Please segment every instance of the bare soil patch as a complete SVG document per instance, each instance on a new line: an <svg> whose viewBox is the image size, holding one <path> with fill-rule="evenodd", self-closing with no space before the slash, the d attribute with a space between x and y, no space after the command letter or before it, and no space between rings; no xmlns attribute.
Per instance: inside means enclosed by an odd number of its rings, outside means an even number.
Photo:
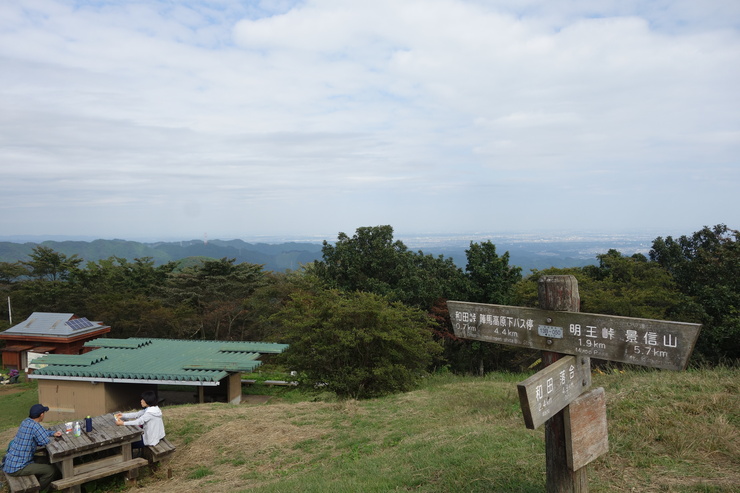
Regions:
<svg viewBox="0 0 740 493"><path fill-rule="evenodd" d="M24 391L24 389L16 387L16 386L8 384L0 386L0 395L7 395L12 394L19 393Z"/></svg>

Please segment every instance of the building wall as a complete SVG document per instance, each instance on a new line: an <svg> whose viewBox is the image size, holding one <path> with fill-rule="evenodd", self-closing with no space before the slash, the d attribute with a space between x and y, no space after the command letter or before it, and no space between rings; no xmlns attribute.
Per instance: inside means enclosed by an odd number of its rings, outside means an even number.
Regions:
<svg viewBox="0 0 740 493"><path fill-rule="evenodd" d="M2 363L3 367L8 368L12 368L21 370L25 367L25 362L23 358L22 358L25 354L25 352L8 351L2 351Z"/></svg>
<svg viewBox="0 0 740 493"><path fill-rule="evenodd" d="M105 412L114 412L118 411L125 412L141 409L140 400L141 402L141 394L145 391L157 391L157 385L114 383L105 383Z"/></svg>
<svg viewBox="0 0 740 493"><path fill-rule="evenodd" d="M240 404L241 402L242 391L241 378L241 373L230 373L229 376L222 380L222 385L226 384L227 388L227 402L234 404Z"/></svg>
<svg viewBox="0 0 740 493"><path fill-rule="evenodd" d="M118 411L124 412L140 409L141 393L147 390L157 390L155 385L115 383L98 383L74 381L46 380L38 379L38 386L39 402L50 408L45 420L52 421L65 421L80 420L87 416L97 416Z"/></svg>
<svg viewBox="0 0 740 493"><path fill-rule="evenodd" d="M75 342L67 343L62 343L56 344L56 354L71 354L69 355L82 354L86 340L80 340Z"/></svg>
<svg viewBox="0 0 740 493"><path fill-rule="evenodd" d="M235 404L240 404L242 391L241 384L241 373L231 373L221 380L218 386L211 386L199 387L199 398L199 402L225 402ZM204 399L200 399L201 394Z"/></svg>
<svg viewBox="0 0 740 493"><path fill-rule="evenodd" d="M87 382L52 380L38 380L38 386L39 402L50 408L45 417L46 421L70 421L83 419L88 415L93 416L105 414L105 384Z"/></svg>

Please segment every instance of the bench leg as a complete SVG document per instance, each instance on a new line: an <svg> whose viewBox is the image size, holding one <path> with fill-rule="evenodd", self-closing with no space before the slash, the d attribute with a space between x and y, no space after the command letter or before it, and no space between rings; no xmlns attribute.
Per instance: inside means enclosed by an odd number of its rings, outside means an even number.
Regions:
<svg viewBox="0 0 740 493"><path fill-rule="evenodd" d="M60 469L64 478L72 476L74 473L73 471L74 467L72 458L65 458L60 465ZM66 493L81 493L81 487L82 486L78 485L62 490Z"/></svg>

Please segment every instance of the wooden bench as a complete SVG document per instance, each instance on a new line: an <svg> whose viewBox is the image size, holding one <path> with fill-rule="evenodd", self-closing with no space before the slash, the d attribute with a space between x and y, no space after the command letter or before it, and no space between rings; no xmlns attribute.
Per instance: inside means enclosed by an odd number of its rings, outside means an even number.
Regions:
<svg viewBox="0 0 740 493"><path fill-rule="evenodd" d="M294 381L270 380L266 380L261 383L270 387L275 386L297 386L298 382ZM257 383L257 381L253 379L241 379L242 384L252 385Z"/></svg>
<svg viewBox="0 0 740 493"><path fill-rule="evenodd" d="M6 482L11 493L27 493L38 492L40 489L40 485L35 475L11 476L5 473Z"/></svg>
<svg viewBox="0 0 740 493"><path fill-rule="evenodd" d="M165 438L161 439L157 445L144 447L142 449L142 456L146 458L150 464L157 462L169 457L177 448Z"/></svg>
<svg viewBox="0 0 740 493"><path fill-rule="evenodd" d="M109 465L79 474L75 474L74 476L54 481L51 484L52 489L58 490L62 490L98 479L141 467L148 464L147 460L140 458L130 460Z"/></svg>

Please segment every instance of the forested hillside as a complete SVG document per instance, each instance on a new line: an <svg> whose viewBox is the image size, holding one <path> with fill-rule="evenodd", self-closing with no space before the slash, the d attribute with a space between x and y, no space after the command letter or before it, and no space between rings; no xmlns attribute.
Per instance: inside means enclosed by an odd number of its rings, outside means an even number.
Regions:
<svg viewBox="0 0 740 493"><path fill-rule="evenodd" d="M18 238L11 241L0 241L0 262L26 261L36 246L43 246L66 255L77 254L84 262L102 260L113 256L130 260L137 258L151 258L156 266L190 257L233 258L239 263L246 262L264 265L265 270L280 272L297 269L302 265L321 259L321 243L299 241L275 243L251 243L240 240L198 240L143 243L123 240L110 240L76 241L62 240L35 242ZM600 235L580 237L548 237L544 240L538 237L505 236L492 240L498 248L509 252L511 263L527 273L534 269L581 267L598 263L595 255L614 247L626 254L646 252L650 244L644 235L604 237ZM458 267L464 267L467 261L465 252L470 241L452 234L443 238L433 237L414 237L405 242L410 249L423 250L426 254L449 256Z"/></svg>
<svg viewBox="0 0 740 493"><path fill-rule="evenodd" d="M263 265L265 269L278 272L297 269L303 264L312 262L321 258L321 245L308 243L283 243L279 244L249 243L239 240L224 241L220 240L205 241L200 240L169 242L144 243L122 240L99 240L89 241L46 241L39 243L22 243L0 242L0 262L14 262L28 259L35 249L40 246L47 248L68 256L76 255L84 261L96 261L114 257L125 259L132 261L137 258L147 258L152 260L154 266L159 266L172 261L177 261L191 257L205 257L214 259L225 258L233 258L238 263L251 263Z"/></svg>
<svg viewBox="0 0 740 493"><path fill-rule="evenodd" d="M189 253L189 262L159 262L145 255L130 260L112 253L108 258L84 262L81 253L65 253L44 245L34 246L26 261L0 262L0 295L11 302L16 324L35 311L70 312L111 325L111 337L131 336L275 341L292 344L281 363L300 370L305 382L320 382L336 393L360 397L407 389L427 370L447 369L457 373L483 374L489 371L527 368L538 356L528 351L455 338L445 300L452 299L483 303L537 306L537 281L542 274L570 274L578 279L582 312L703 323L692 362L737 364L740 347L740 233L721 224L676 238L656 238L648 255L624 255L615 249L596 256L595 265L564 269L550 268L523 276L520 268L511 264L509 252L500 253L492 242L470 243L464 268L457 266L451 258L412 250L394 237L392 226L361 227L351 236L340 232L336 242L322 244L319 259L291 272L270 271L260 262L240 262L236 256L212 259L211 243L178 246ZM0 331L10 325L6 303L0 304ZM169 243L149 250L168 255ZM236 253L244 244L237 241L226 244ZM268 249L262 255L285 255Z"/></svg>

